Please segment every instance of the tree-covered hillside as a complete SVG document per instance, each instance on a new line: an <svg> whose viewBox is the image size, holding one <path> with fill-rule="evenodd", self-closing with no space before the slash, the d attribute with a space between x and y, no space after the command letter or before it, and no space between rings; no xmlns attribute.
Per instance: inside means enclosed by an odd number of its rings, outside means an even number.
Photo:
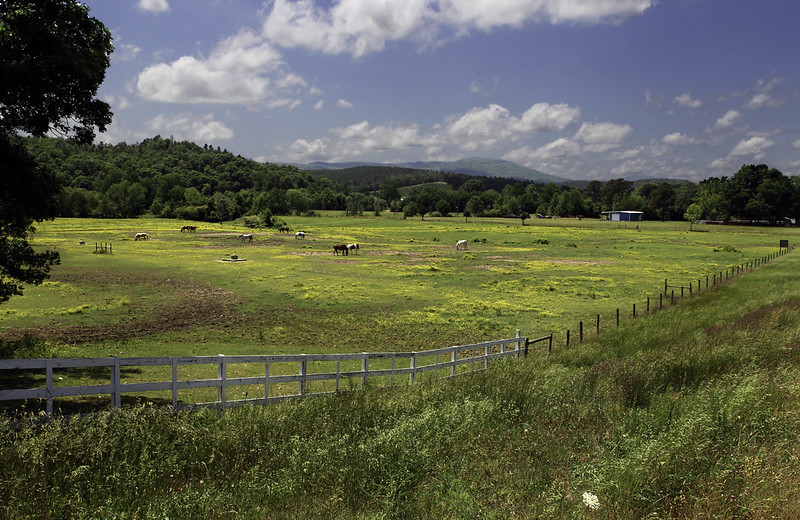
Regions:
<svg viewBox="0 0 800 520"><path fill-rule="evenodd" d="M63 187L58 199L58 216L133 217L148 213L161 217L214 221L231 220L247 216L250 225L275 225L275 216L310 213L320 210L341 210L354 215L390 209L406 216L447 215L519 217L535 215L599 217L604 210L642 210L645 220L743 220L781 223L800 214L800 182L764 165L744 165L733 176L707 179L698 184L668 180L638 181L615 179L574 184L539 183L499 177L477 177L448 171L378 166L362 166L339 170L303 171L292 165L263 164L208 145L201 146L156 136L136 144L81 145L69 140L49 138L25 138L26 145L38 163L56 173Z"/></svg>

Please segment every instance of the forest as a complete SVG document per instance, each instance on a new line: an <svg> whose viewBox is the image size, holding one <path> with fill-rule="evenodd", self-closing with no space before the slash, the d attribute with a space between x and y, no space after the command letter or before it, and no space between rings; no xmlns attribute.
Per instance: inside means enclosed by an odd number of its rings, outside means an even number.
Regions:
<svg viewBox="0 0 800 520"><path fill-rule="evenodd" d="M225 221L244 218L246 225L270 227L281 223L281 215L312 215L319 210L341 210L351 215L376 214L389 210L411 217L462 215L527 218L532 215L597 217L609 210L643 211L645 220L740 221L777 225L794 222L800 211L800 181L766 165L744 165L730 177L710 177L698 183L677 180L633 181L622 179L565 184L541 183L494 177L481 177L442 171L366 166L343 170L303 171L294 166L257 162L214 147L157 136L135 144L80 144L71 140L46 137L25 137L25 144L39 166L55 173L63 187L58 197L58 216L67 217L129 218L149 214L159 217L206 221Z"/></svg>

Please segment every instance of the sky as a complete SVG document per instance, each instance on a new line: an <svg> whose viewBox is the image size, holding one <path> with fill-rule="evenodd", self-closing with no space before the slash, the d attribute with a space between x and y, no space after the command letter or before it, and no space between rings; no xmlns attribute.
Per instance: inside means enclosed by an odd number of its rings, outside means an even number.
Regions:
<svg viewBox="0 0 800 520"><path fill-rule="evenodd" d="M447 161L470 157L504 159L567 179L596 180L649 177L699 180L732 175L744 164L766 164L788 175L800 174L800 0L84 0L91 14L110 29L116 47L98 96L111 105L115 121L97 141L135 143L157 135L212 145L257 161L282 163Z"/></svg>

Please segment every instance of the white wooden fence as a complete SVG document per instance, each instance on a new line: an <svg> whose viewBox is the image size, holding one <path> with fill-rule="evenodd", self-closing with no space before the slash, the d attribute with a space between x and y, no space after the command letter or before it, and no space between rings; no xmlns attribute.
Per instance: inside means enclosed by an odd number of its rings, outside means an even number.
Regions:
<svg viewBox="0 0 800 520"><path fill-rule="evenodd" d="M29 378L44 371L44 386L33 388L0 389L0 401L46 399L46 413L52 417L55 398L109 394L112 407L120 408L123 394L141 394L147 392L170 393L174 410L208 407L223 409L250 404L266 404L306 396L317 396L339 391L343 381L360 380L361 388L371 379L379 384L394 385L396 377L408 375L410 383L428 372L436 379L489 368L491 360L510 356L519 357L527 354L529 345L546 341L552 342L552 335L532 340L521 336L519 330L513 338L425 351L350 354L199 356L189 357L87 358L22 359L0 360L0 375L7 376L13 371L24 371ZM111 373L108 384L61 386L54 379L54 371L76 369L104 369ZM123 382L125 371L158 366L172 369L170 380L142 382ZM179 368L195 365L216 365L216 377L205 379L179 379ZM180 390L216 388L216 401L194 403L179 399ZM229 399L229 388L246 385L249 390L258 389L259 396ZM247 365L246 373L260 373L241 377L229 377L229 367ZM285 368L286 364L297 365L297 373L276 373L270 369L279 364ZM282 390L282 384L296 384L296 392ZM318 387L317 392L309 388L313 382ZM360 365L356 371L349 368Z"/></svg>

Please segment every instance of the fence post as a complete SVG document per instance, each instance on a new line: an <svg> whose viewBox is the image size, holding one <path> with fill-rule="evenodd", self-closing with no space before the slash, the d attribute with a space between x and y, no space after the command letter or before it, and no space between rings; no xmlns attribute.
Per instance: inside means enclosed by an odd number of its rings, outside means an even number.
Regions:
<svg viewBox="0 0 800 520"><path fill-rule="evenodd" d="M53 405L54 401L53 394L53 377L52 360L48 358L45 362L46 368L46 410L48 417L53 418Z"/></svg>
<svg viewBox="0 0 800 520"><path fill-rule="evenodd" d="M596 326L597 333L599 336L600 332L600 316L598 313L597 317Z"/></svg>
<svg viewBox="0 0 800 520"><path fill-rule="evenodd" d="M111 397L112 401L112 406L117 408L121 408L121 374L120 369L119 358L114 357L114 363L111 368L112 372L111 376L112 386L112 393Z"/></svg>
<svg viewBox="0 0 800 520"><path fill-rule="evenodd" d="M568 328L566 331L566 346L568 347L570 343L570 331Z"/></svg>
<svg viewBox="0 0 800 520"><path fill-rule="evenodd" d="M616 311L616 325L618 329L620 323L619 308L617 308Z"/></svg>
<svg viewBox="0 0 800 520"><path fill-rule="evenodd" d="M519 358L522 349L521 336L521 330L517 328L516 333L516 346L517 352L516 357Z"/></svg>
<svg viewBox="0 0 800 520"><path fill-rule="evenodd" d="M636 316L636 305L634 302L632 309L632 316L635 320Z"/></svg>
<svg viewBox="0 0 800 520"><path fill-rule="evenodd" d="M660 310L663 309L663 294L659 294L659 308Z"/></svg>
<svg viewBox="0 0 800 520"><path fill-rule="evenodd" d="M583 343L583 323L581 320L579 323L579 342Z"/></svg>
<svg viewBox="0 0 800 520"><path fill-rule="evenodd" d="M412 383L415 381L417 369L417 352L413 350L412 354L411 363L411 369L410 380Z"/></svg>
<svg viewBox="0 0 800 520"><path fill-rule="evenodd" d="M484 356L485 354L484 368L487 369L489 368L491 351L490 350L491 347L487 345L487 346L484 347Z"/></svg>
<svg viewBox="0 0 800 520"><path fill-rule="evenodd" d="M172 403L173 411L177 413L178 407L177 391L178 367L177 357L173 356L171 359L172 371Z"/></svg>
<svg viewBox="0 0 800 520"><path fill-rule="evenodd" d="M664 288L665 286L664 293L665 294L667 294L668 290L667 278L666 280L665 278Z"/></svg>
<svg viewBox="0 0 800 520"><path fill-rule="evenodd" d="M270 396L270 361L265 361L265 372L264 395L265 405L267 404ZM339 381L338 366L338 359L337 362L337 374L335 384L336 382L336 389L338 390Z"/></svg>
<svg viewBox="0 0 800 520"><path fill-rule="evenodd" d="M552 351L553 339L553 333L551 333L549 337L548 353L549 355Z"/></svg>
<svg viewBox="0 0 800 520"><path fill-rule="evenodd" d="M306 354L301 354L301 359L299 363L299 370L298 375L300 376L300 380L298 382L298 395L304 395L305 393L307 370L307 365Z"/></svg>
<svg viewBox="0 0 800 520"><path fill-rule="evenodd" d="M362 352L363 356L362 361L362 387L363 389L366 385L368 377L369 365L369 358L367 352Z"/></svg>
<svg viewBox="0 0 800 520"><path fill-rule="evenodd" d="M646 314L649 314L650 312L650 298L648 295L647 299L646 308Z"/></svg>
<svg viewBox="0 0 800 520"><path fill-rule="evenodd" d="M706 288L710 287L709 286L709 279L708 275L705 276L706 282Z"/></svg>
<svg viewBox="0 0 800 520"><path fill-rule="evenodd" d="M674 288L671 292L671 304L674 305L675 293Z"/></svg>
<svg viewBox="0 0 800 520"><path fill-rule="evenodd" d="M390 382L390 386L394 386L395 367L396 357L394 353L393 353L391 357L391 361ZM337 363L337 373L338 371L338 361ZM338 387L337 385L337 389L338 391Z"/></svg>
<svg viewBox="0 0 800 520"><path fill-rule="evenodd" d="M457 358L457 349L454 349L451 353L451 364L452 362L451 371L451 376L454 376L453 377L457 375L457 364L456 366Z"/></svg>
<svg viewBox="0 0 800 520"><path fill-rule="evenodd" d="M226 397L227 379L226 374L227 370L226 363L226 357L222 354L218 354L219 359L218 364L218 378L220 381L218 388L218 401L221 405L221 409L224 410L226 406Z"/></svg>

